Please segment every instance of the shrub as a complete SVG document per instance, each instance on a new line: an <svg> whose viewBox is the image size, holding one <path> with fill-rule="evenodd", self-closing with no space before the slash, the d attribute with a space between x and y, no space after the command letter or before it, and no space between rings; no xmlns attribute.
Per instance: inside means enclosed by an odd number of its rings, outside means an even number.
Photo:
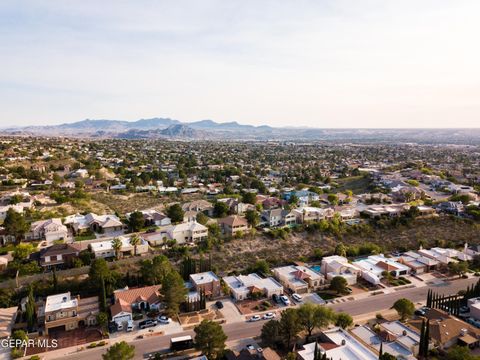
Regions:
<svg viewBox="0 0 480 360"><path fill-rule="evenodd" d="M94 342L93 342L87 346L88 349L97 347L97 344Z"/></svg>

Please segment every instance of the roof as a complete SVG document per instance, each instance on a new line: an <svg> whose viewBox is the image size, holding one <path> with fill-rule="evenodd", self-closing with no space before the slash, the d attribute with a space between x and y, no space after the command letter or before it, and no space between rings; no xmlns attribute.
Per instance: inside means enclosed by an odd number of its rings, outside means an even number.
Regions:
<svg viewBox="0 0 480 360"><path fill-rule="evenodd" d="M219 281L218 277L211 271L206 272L193 274L190 274L190 278L196 285L210 283L214 281Z"/></svg>
<svg viewBox="0 0 480 360"><path fill-rule="evenodd" d="M221 219L217 222L220 224L225 224L231 227L236 226L248 226L248 221L243 217L236 215L232 215Z"/></svg>
<svg viewBox="0 0 480 360"><path fill-rule="evenodd" d="M114 296L115 302L122 300L126 303L130 305L130 306L138 301L146 301L150 304L158 303L160 299L159 294L160 285L152 285L154 286L140 287L142 288L124 289L114 291Z"/></svg>
<svg viewBox="0 0 480 360"><path fill-rule="evenodd" d="M81 248L81 244L55 244L50 247L46 249L43 250L40 257L44 258L48 256L53 256L63 254L61 255L74 254L80 252Z"/></svg>
<svg viewBox="0 0 480 360"><path fill-rule="evenodd" d="M11 335L11 330L13 322L14 323L16 312L17 314L17 306L13 307L7 308L0 308L0 338L6 337Z"/></svg>
<svg viewBox="0 0 480 360"><path fill-rule="evenodd" d="M76 307L78 306L78 299L75 297L71 297L70 291L66 293L64 293L53 295L51 295L46 298L45 307L45 313L49 312Z"/></svg>
<svg viewBox="0 0 480 360"><path fill-rule="evenodd" d="M118 314L122 312L132 312L131 306L132 305L121 299L118 300L120 301L116 301L110 308L112 318L113 317Z"/></svg>

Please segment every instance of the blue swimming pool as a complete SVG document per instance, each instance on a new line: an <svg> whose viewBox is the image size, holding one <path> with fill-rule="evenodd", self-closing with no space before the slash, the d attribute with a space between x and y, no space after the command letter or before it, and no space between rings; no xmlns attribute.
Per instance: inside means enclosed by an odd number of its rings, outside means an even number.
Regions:
<svg viewBox="0 0 480 360"><path fill-rule="evenodd" d="M321 266L319 265L316 265L309 267L314 271L318 273L321 273Z"/></svg>

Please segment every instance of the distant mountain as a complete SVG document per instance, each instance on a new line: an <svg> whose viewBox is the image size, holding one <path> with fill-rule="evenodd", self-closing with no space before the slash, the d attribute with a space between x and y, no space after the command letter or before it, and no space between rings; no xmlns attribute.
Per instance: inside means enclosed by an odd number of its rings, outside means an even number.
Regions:
<svg viewBox="0 0 480 360"><path fill-rule="evenodd" d="M442 143L480 145L480 129L328 129L295 127L283 128L278 128L265 125L259 126L245 125L234 122L219 123L208 119L188 123L168 118L151 118L134 121L114 120L101 119L97 120L88 119L72 123L66 123L58 125L17 127L1 130L0 134L20 136L57 136L97 138L153 139L155 138L195 140L202 139L233 140L246 141L244 140L300 141L304 142L319 141L387 143Z"/></svg>

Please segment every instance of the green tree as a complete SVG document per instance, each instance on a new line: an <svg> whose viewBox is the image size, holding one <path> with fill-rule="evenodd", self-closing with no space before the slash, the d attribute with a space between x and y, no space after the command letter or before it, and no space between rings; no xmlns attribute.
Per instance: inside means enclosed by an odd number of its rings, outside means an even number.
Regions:
<svg viewBox="0 0 480 360"><path fill-rule="evenodd" d="M135 347L132 345L130 345L124 341L116 343L109 348L106 353L102 355L103 360L129 360L135 358Z"/></svg>
<svg viewBox="0 0 480 360"><path fill-rule="evenodd" d="M196 217L196 221L199 223L203 225L206 225L209 219L209 217L202 212L198 212Z"/></svg>
<svg viewBox="0 0 480 360"><path fill-rule="evenodd" d="M167 209L167 214L173 223L178 223L183 221L184 216L184 212L182 208L179 204L174 204Z"/></svg>
<svg viewBox="0 0 480 360"><path fill-rule="evenodd" d="M35 249L33 245L29 243L21 243L17 245L16 245L13 251L12 257L16 260L22 261L27 259L31 253L33 253Z"/></svg>
<svg viewBox="0 0 480 360"><path fill-rule="evenodd" d="M379 356L379 360L395 360L398 358L386 352L384 353Z"/></svg>
<svg viewBox="0 0 480 360"><path fill-rule="evenodd" d="M169 315L173 315L178 313L180 304L184 302L187 294L187 290L184 284L183 278L181 276L177 271L172 270L166 275L162 284L162 292L164 296L164 300L166 307L166 311Z"/></svg>
<svg viewBox="0 0 480 360"><path fill-rule="evenodd" d="M136 257L137 253L137 246L141 244L141 239L139 235L137 234L135 234L131 236L129 242L134 248L134 254Z"/></svg>
<svg viewBox="0 0 480 360"><path fill-rule="evenodd" d="M298 318L298 313L294 308L289 308L281 313L280 322L280 334L284 342L289 349L292 344L292 339L293 341L301 330L301 325Z"/></svg>
<svg viewBox="0 0 480 360"><path fill-rule="evenodd" d="M13 208L9 208L6 214L6 216L2 225L4 227L6 234L14 236L16 241L18 242L22 240L25 234L25 233L29 231L29 226L25 219L23 215L17 212Z"/></svg>
<svg viewBox="0 0 480 360"><path fill-rule="evenodd" d="M254 205L256 201L256 194L252 192L248 192L244 194L243 193L242 200L245 204L246 203Z"/></svg>
<svg viewBox="0 0 480 360"><path fill-rule="evenodd" d="M224 217L228 215L229 209L228 205L224 202L216 202L214 206L214 216L218 218L220 218Z"/></svg>
<svg viewBox="0 0 480 360"><path fill-rule="evenodd" d="M119 237L114 237L111 242L112 246L113 251L114 249L116 259L119 259L120 255L120 251L122 247L122 242Z"/></svg>
<svg viewBox="0 0 480 360"><path fill-rule="evenodd" d="M347 292L347 285L348 285L347 281L344 277L340 276L336 276L332 278L330 285L330 289L337 292L339 294L343 294Z"/></svg>
<svg viewBox="0 0 480 360"><path fill-rule="evenodd" d="M315 328L321 328L326 327L335 320L335 313L331 309L324 306L317 305L310 303L305 303L300 306L297 311L298 322L301 326L307 333L309 338Z"/></svg>
<svg viewBox="0 0 480 360"><path fill-rule="evenodd" d="M335 248L335 255L341 256L345 257L347 252L346 250L347 250L343 243L339 243Z"/></svg>
<svg viewBox="0 0 480 360"><path fill-rule="evenodd" d="M252 209L248 210L247 210L245 214L245 217L248 223L251 227L255 227L258 225L259 221L259 217L258 213L254 210L250 210Z"/></svg>
<svg viewBox="0 0 480 360"><path fill-rule="evenodd" d="M29 288L29 292L26 305L26 312L27 326L29 330L33 330L35 323L35 301L33 293L33 288L31 285Z"/></svg>
<svg viewBox="0 0 480 360"><path fill-rule="evenodd" d="M195 347L199 350L209 359L221 359L225 348L225 344L227 337L224 332L221 326L217 323L210 320L203 320L199 325L194 328L195 336Z"/></svg>
<svg viewBox="0 0 480 360"><path fill-rule="evenodd" d="M452 274L457 275L460 277L468 271L468 263L463 261L458 261L460 262L450 262L448 265L449 269Z"/></svg>
<svg viewBox="0 0 480 360"><path fill-rule="evenodd" d="M267 345L273 347L275 347L278 342L279 342L280 336L280 325L279 321L275 320L271 320L267 322L262 326L261 335L262 342Z"/></svg>
<svg viewBox="0 0 480 360"><path fill-rule="evenodd" d="M131 213L128 219L127 223L129 228L131 232L137 232L141 230L145 225L145 220L142 212L136 211Z"/></svg>
<svg viewBox="0 0 480 360"><path fill-rule="evenodd" d="M336 315L335 325L345 329L349 328L353 323L353 319L349 314L342 312Z"/></svg>
<svg viewBox="0 0 480 360"><path fill-rule="evenodd" d="M331 193L329 194L328 194L327 198L330 203L334 205L337 205L338 203L338 196L335 194Z"/></svg>
<svg viewBox="0 0 480 360"><path fill-rule="evenodd" d="M89 272L89 278L92 282L93 283L99 285L101 280L104 279L108 282L111 277L111 273L107 263L105 259L101 258L99 258L94 260L91 264Z"/></svg>
<svg viewBox="0 0 480 360"><path fill-rule="evenodd" d="M257 260L254 266L251 270L253 270L250 272L258 272L264 274L269 274L270 272L270 267L267 261L263 259L259 259L261 260Z"/></svg>
<svg viewBox="0 0 480 360"><path fill-rule="evenodd" d="M171 265L167 257L163 255L159 255L150 260L143 260L140 265L140 272L143 278L146 283L154 285L158 284L162 284L167 275L173 270Z"/></svg>
<svg viewBox="0 0 480 360"><path fill-rule="evenodd" d="M472 354L470 349L468 347L464 346L455 345L449 349L446 358L448 360L479 360L480 358L479 356L476 356Z"/></svg>
<svg viewBox="0 0 480 360"><path fill-rule="evenodd" d="M108 314L105 312L101 312L97 314L96 319L99 326L103 329L105 329L108 323Z"/></svg>
<svg viewBox="0 0 480 360"><path fill-rule="evenodd" d="M401 319L401 321L405 321L405 320L413 315L415 309L414 305L410 300L405 298L402 298L398 300L393 304L392 308L396 310L399 315Z"/></svg>

